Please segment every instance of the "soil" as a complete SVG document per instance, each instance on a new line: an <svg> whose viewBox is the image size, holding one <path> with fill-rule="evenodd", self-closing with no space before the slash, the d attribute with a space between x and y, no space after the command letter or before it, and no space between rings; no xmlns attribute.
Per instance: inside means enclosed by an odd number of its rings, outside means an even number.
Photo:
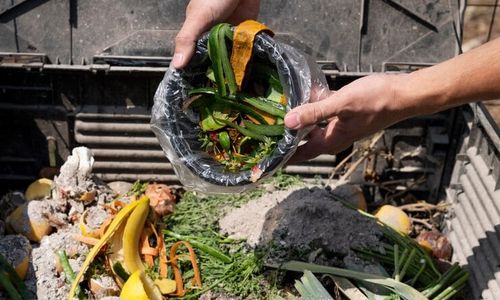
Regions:
<svg viewBox="0 0 500 300"><path fill-rule="evenodd" d="M338 201L339 196L335 193L320 187L298 187L284 191L276 191L265 195L227 213L220 221L221 231L235 238L245 238L249 247L263 247L271 245L267 258L267 262L280 262L285 260L298 259L328 265L345 266L344 259L356 260L352 247L377 247L382 234L374 221L363 216L351 209L347 208Z"/></svg>

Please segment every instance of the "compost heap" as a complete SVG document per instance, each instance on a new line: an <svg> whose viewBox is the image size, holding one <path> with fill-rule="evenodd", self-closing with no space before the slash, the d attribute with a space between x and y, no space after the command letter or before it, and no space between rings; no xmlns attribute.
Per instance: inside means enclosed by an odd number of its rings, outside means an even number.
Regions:
<svg viewBox="0 0 500 300"><path fill-rule="evenodd" d="M421 247L407 236L411 228L408 217L397 207L383 206L375 215L393 226L395 230L349 207L365 210L367 205L360 188L348 183L330 190L320 185L307 185L295 177L280 175L252 192L220 196L207 196L189 192L181 194L181 189L153 183L133 183L118 182L105 184L92 174L93 157L89 149L81 147L74 149L55 180L39 179L24 192L10 192L1 201L0 244L0 267L6 271L6 260L25 287L24 292L13 278L14 285L24 297L41 299L98 298L118 296L122 299L158 299L188 295L210 299L257 297L265 298L293 289L290 278L281 276L275 283L270 282L273 266L292 261L310 262L317 266L334 266L384 276L395 267L385 261L383 267L376 260L385 252L392 257L394 251L405 257L407 267L394 269L396 276L418 277L413 286L432 299L450 299L462 288L468 275L454 265L442 276L426 251L438 258L449 260L452 250L440 234L428 232L419 236ZM0 298L5 298L8 292L0 289ZM284 265L298 272L295 265Z"/></svg>

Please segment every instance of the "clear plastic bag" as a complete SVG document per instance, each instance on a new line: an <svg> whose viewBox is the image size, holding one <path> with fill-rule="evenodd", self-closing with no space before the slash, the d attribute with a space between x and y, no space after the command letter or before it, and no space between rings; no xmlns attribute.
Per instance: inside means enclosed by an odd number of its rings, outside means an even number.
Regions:
<svg viewBox="0 0 500 300"><path fill-rule="evenodd" d="M225 171L224 166L216 161L201 149L201 144L198 139L200 130L199 123L199 118L193 111L183 112L183 104L188 98L188 93L199 78L204 75L210 63L207 51L208 33L197 42L195 53L188 66L183 69L176 69L171 66L167 71L155 94L152 112L151 126L158 139L160 144L173 167L179 179L186 189L207 193L226 193L241 192L252 188L260 181L272 175L285 164L295 151L299 143L309 131L308 129L296 130L285 129L284 137L278 142L274 151L251 170L236 172ZM290 46L276 41L265 33L260 33L255 37L253 55L268 59L272 64L276 65L285 95L288 101L287 110L309 102L311 97L318 97L328 89L324 75L315 63L309 57Z"/></svg>

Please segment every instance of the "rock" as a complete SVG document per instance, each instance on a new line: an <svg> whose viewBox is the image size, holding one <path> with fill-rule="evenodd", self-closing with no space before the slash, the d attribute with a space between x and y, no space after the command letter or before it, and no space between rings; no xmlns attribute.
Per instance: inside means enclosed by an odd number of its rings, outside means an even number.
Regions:
<svg viewBox="0 0 500 300"><path fill-rule="evenodd" d="M103 297L110 296L115 296L119 294L120 293L120 289L117 285L112 277L108 276L101 276L97 278L91 278L90 281L90 288L96 299L102 299Z"/></svg>
<svg viewBox="0 0 500 300"><path fill-rule="evenodd" d="M14 268L21 279L24 280L28 271L30 259L30 255L32 250L29 240L25 237L21 235L8 235L0 238L0 254L4 256L7 260Z"/></svg>
<svg viewBox="0 0 500 300"><path fill-rule="evenodd" d="M1 220L0 221L0 236L1 238L4 234L5 236L5 222Z"/></svg>
<svg viewBox="0 0 500 300"><path fill-rule="evenodd" d="M116 194L123 195L127 193L131 188L133 185L133 184L128 182L122 181L115 181L107 184L109 188L115 192Z"/></svg>
<svg viewBox="0 0 500 300"><path fill-rule="evenodd" d="M87 182L90 177L91 179L91 173L94 160L91 150L85 147L77 147L72 150L72 155L69 156L63 165L60 170L60 175L55 178L54 182L58 189L59 198L74 198L87 191Z"/></svg>
<svg viewBox="0 0 500 300"><path fill-rule="evenodd" d="M25 203L26 201L24 197L24 193L19 192L15 191L17 192L9 192L4 195L0 200L0 220L5 220L8 215L19 206Z"/></svg>

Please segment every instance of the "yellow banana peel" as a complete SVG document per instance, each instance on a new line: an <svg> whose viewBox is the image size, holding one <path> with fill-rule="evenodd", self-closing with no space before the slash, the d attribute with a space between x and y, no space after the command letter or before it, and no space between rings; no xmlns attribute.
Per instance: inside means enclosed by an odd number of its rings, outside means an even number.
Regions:
<svg viewBox="0 0 500 300"><path fill-rule="evenodd" d="M147 300L149 299L144 288L143 284L141 280L141 271L137 270L136 272L132 273L128 280L125 283L122 289L120 294L120 298L126 300Z"/></svg>
<svg viewBox="0 0 500 300"><path fill-rule="evenodd" d="M129 273L133 273L139 270L144 273L145 269L140 256L139 245L141 234L145 224L149 211L149 202L140 202L130 215L125 226L123 234L123 242L124 264L126 269Z"/></svg>
<svg viewBox="0 0 500 300"><path fill-rule="evenodd" d="M137 201L132 202L122 209L118 213L113 220L105 233L101 238L97 244L93 247L87 256L80 270L72 284L70 292L68 296L68 300L72 300L75 294L76 289L80 281L84 275L88 268L91 263L97 255L102 247L110 240L119 228L121 224L125 221L138 205L144 203L149 204L149 199L144 196Z"/></svg>

